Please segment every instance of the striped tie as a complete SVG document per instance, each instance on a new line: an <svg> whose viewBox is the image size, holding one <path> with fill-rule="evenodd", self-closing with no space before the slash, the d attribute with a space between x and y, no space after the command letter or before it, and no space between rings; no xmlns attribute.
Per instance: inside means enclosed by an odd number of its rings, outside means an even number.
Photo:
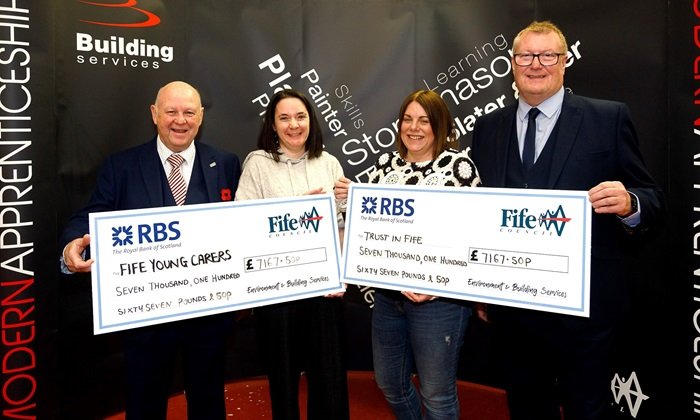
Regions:
<svg viewBox="0 0 700 420"><path fill-rule="evenodd" d="M168 178L168 182L176 204L179 206L184 204L187 191L187 186L181 172L180 167L185 160L183 157L178 154L172 154L167 159L172 168Z"/></svg>

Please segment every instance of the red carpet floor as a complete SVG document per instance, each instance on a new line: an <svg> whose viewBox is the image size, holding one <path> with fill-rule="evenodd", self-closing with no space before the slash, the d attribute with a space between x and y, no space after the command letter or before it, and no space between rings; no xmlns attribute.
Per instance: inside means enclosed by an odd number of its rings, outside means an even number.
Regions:
<svg viewBox="0 0 700 420"><path fill-rule="evenodd" d="M226 385L227 415L233 419L272 419L267 390L267 382L264 376L231 382ZM509 420L505 394L503 390L459 380L458 385L462 418L470 420ZM350 414L352 420L390 420L394 418L381 392L377 387L372 372L349 372ZM186 420L186 403L183 393L170 397L168 411L168 420ZM306 382L303 376L300 387L300 403L303 419L306 415ZM107 420L123 420L125 414L121 413L107 418Z"/></svg>

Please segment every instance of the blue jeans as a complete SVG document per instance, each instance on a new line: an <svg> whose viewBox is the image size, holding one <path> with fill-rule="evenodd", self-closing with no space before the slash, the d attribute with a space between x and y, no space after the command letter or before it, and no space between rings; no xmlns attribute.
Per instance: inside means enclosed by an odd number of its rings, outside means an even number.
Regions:
<svg viewBox="0 0 700 420"><path fill-rule="evenodd" d="M456 379L459 356L471 310L468 306L449 300L440 299L419 304L404 300L395 300L378 291L375 295L375 301L372 317L372 338L374 367L377 383L398 420L411 419L459 419L459 404L457 396ZM411 379L414 363L420 383L420 398ZM422 414L421 400L424 406L424 418Z"/></svg>

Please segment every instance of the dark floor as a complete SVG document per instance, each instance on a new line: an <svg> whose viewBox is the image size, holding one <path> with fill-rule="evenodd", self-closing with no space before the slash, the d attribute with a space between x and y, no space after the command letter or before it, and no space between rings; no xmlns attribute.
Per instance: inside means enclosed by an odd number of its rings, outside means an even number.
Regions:
<svg viewBox="0 0 700 420"><path fill-rule="evenodd" d="M251 419L272 418L267 391L267 382L264 376L230 382L226 385L227 413L231 419ZM473 420L509 420L505 395L502 390L459 380L458 385L462 418ZM350 411L351 419L364 420L390 420L394 418L380 391L376 386L372 372L363 372L353 371L348 374L350 398ZM168 420L186 420L186 403L183 394L177 394L170 398L168 413ZM303 419L306 415L306 382L303 376L300 387L300 404ZM105 420L124 420L123 412L109 417Z"/></svg>

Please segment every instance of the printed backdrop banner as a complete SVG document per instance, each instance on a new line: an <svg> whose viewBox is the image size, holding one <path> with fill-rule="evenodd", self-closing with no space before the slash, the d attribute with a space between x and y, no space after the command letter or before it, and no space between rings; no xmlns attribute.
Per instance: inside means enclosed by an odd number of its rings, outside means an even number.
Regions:
<svg viewBox="0 0 700 420"><path fill-rule="evenodd" d="M697 231L694 172L698 159L692 143L697 133L697 111L691 108L697 87L700 15L697 2L617 2L590 0L575 3L552 0L322 0L217 1L151 0L51 1L0 1L0 265L2 349L2 411L5 418L100 418L124 409L121 332L93 336L89 275L59 275L57 237L70 215L87 201L101 164L107 155L153 138L155 132L148 108L160 86L174 79L187 80L200 90L206 111L199 140L245 156L255 147L261 114L275 90L293 86L311 98L322 126L326 150L339 159L347 176L361 182L380 153L395 149L399 103L409 92L421 88L438 91L451 108L462 147L469 146L475 118L516 101L509 59L514 35L532 20L552 20L564 30L569 45L565 86L576 94L627 102L635 119L643 153L652 173L670 197L668 230L633 252L637 256L628 269L632 274L633 313L625 322L609 396L621 418L656 419L671 408L687 416L694 415L693 391L699 369L693 337L700 335L696 314L694 269L698 239L688 232ZM464 348L459 378L500 387L499 346L490 340L490 326L473 321ZM346 295L351 369L371 369L368 321L374 294L373 289L351 285ZM232 337L226 370L229 378L262 375L249 315L240 312ZM445 216L460 224L460 208L445 208ZM173 392L181 389L182 378L175 372Z"/></svg>

